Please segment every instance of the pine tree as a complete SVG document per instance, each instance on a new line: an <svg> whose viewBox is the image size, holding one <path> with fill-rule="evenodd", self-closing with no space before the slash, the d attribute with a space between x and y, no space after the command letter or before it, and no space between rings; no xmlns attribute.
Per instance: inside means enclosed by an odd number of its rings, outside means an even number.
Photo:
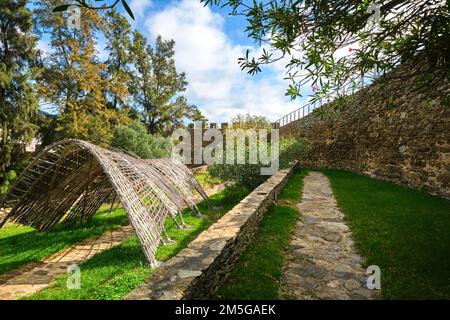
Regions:
<svg viewBox="0 0 450 320"><path fill-rule="evenodd" d="M129 99L128 84L130 76L130 55L129 50L131 42L131 27L127 20L119 13L113 9L106 13L105 26L103 29L104 35L107 41L106 49L108 52L108 58L106 62L107 68L104 76L111 82L110 89L105 92L109 107L114 109L126 107L129 103Z"/></svg>
<svg viewBox="0 0 450 320"><path fill-rule="evenodd" d="M0 192L16 174L11 170L16 167L18 161L23 157L24 145L34 137L37 129L36 125L38 105L33 80L39 70L37 63L37 39L32 33L32 16L28 9L26 0L0 0L0 121Z"/></svg>
<svg viewBox="0 0 450 320"><path fill-rule="evenodd" d="M201 120L203 117L197 107L188 104L186 98L179 94L186 90L187 83L185 73L178 73L175 66L174 55L174 50L175 42L172 40L164 42L160 36L157 37L154 49L148 44L146 38L136 30L133 35L133 42L131 48L131 55L134 66L133 75L131 81L130 90L134 97L134 103L137 107L142 109L142 119L150 133L168 133L181 124L184 118L194 120Z"/></svg>
<svg viewBox="0 0 450 320"><path fill-rule="evenodd" d="M106 69L106 65L98 61L96 47L96 34L101 31L102 21L97 10L82 9L80 24L79 28L74 28L67 25L68 13L52 12L52 9L63 2L59 0L52 0L40 4L36 11L38 16L40 29L49 34L51 51L45 59L46 64L42 77L39 82L42 96L49 103L55 106L59 112L56 129L56 139L69 138L76 138L86 140L102 146L108 146L111 142L114 125L128 121L128 117L124 114L108 108L104 92L114 88L114 82L107 78L102 76Z"/></svg>

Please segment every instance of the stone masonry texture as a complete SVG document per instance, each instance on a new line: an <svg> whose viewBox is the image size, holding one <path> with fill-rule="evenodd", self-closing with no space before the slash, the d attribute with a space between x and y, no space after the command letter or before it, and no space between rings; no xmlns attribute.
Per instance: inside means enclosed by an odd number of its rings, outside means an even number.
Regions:
<svg viewBox="0 0 450 320"><path fill-rule="evenodd" d="M307 157L300 160L300 165L314 168L327 167L347 170L407 186L419 189L448 198L450 197L450 82L443 80L425 88L418 88L420 74L412 74L413 69L406 65L376 81L375 83L352 96L324 106L324 110L335 110L324 114L322 118L317 114L311 114L280 128L280 137L290 136L308 141L311 148Z"/></svg>

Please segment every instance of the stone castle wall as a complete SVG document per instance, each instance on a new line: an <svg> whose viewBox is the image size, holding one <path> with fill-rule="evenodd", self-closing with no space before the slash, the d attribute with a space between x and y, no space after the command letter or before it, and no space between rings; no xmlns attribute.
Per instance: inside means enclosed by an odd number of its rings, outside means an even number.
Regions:
<svg viewBox="0 0 450 320"><path fill-rule="evenodd" d="M306 159L300 159L300 165L311 167L328 167L348 170L419 189L445 197L450 197L450 82L441 81L425 90L418 87L417 75L412 75L410 70L403 67L378 80L374 84L339 103L324 106L324 110L339 109L335 114L325 112L325 116L321 119L318 114L312 114L280 128L280 137L292 136L309 141L311 149Z"/></svg>

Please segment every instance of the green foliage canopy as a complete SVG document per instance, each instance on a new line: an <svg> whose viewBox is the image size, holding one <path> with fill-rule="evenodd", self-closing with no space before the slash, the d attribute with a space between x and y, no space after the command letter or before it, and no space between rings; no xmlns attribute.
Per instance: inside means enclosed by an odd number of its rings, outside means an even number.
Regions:
<svg viewBox="0 0 450 320"><path fill-rule="evenodd" d="M339 1L317 0L199 0L204 3L229 8L231 15L244 16L248 22L246 29L248 36L263 46L262 55L253 58L249 52L240 61L241 68L251 74L260 72L262 66L287 58L286 77L291 83L286 93L291 99L301 96L300 88L312 85L318 87L317 95L325 95L331 91L335 92L349 84L355 75L367 74L376 68L385 72L406 61L413 61L416 65L440 71L440 76L449 76L450 62L450 1L434 0L364 0L347 0ZM336 52L341 49L348 50L351 54L343 55ZM376 28L378 14L379 27Z"/></svg>
<svg viewBox="0 0 450 320"><path fill-rule="evenodd" d="M0 30L1 34L0 41L0 194L7 188L16 175L16 170L20 167L17 161L24 156L24 145L32 140L37 130L36 123L38 119L38 103L34 81L40 70L36 48L37 44L37 37L31 33L33 25L31 12L27 8L27 0L16 1L10 0L0 0Z"/></svg>
<svg viewBox="0 0 450 320"><path fill-rule="evenodd" d="M130 91L133 95L135 104L142 109L142 113L143 121L146 125L149 132L153 134L159 132L169 133L175 128L181 125L183 118L188 118L194 121L204 120L204 118L196 106L188 104L186 98L180 94L186 90L187 82L185 73L180 73L176 70L174 58L175 53L174 49L175 43L173 40L165 41L158 35L154 48L147 44L147 40L139 31L134 31L133 36L132 44L130 49L132 61L135 68L130 84Z"/></svg>
<svg viewBox="0 0 450 320"><path fill-rule="evenodd" d="M209 166L209 172L211 177L219 179L223 181L231 182L251 188L254 188L264 181L268 176L261 175L261 168L265 166L261 163L251 164L248 163L250 151L248 140L246 140L245 147L246 164L237 164L237 152L234 153L235 158L233 164L227 164L225 159L224 164L213 164ZM279 164L281 168L285 168L294 161L303 158L309 150L309 146L305 141L292 138L284 138L279 141ZM238 115L233 118L232 129L255 130L257 133L259 129L264 129L270 132L271 128L270 122L264 117L248 115ZM269 142L268 151L270 157L271 147ZM236 143L235 148L238 148Z"/></svg>
<svg viewBox="0 0 450 320"><path fill-rule="evenodd" d="M162 137L163 136L149 134L143 124L139 122L135 122L130 125L118 125L115 129L112 141L112 146L118 149L131 152L144 159L161 158L170 156L172 146L171 139Z"/></svg>

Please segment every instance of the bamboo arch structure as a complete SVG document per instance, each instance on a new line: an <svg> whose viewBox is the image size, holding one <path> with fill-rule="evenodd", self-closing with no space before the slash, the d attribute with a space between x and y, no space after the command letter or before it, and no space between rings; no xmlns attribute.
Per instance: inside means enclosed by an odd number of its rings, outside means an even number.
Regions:
<svg viewBox="0 0 450 320"><path fill-rule="evenodd" d="M102 148L82 140L68 139L56 143L41 151L28 165L4 197L0 201L0 211L6 212L6 208L12 208L0 224L0 228L8 219L43 231L59 223L70 224L83 223L95 214L102 204L111 196L118 197L141 244L149 264L156 265L155 255L157 246L162 240L162 234L167 235L164 228L164 221L170 216L180 228L184 224L181 213L187 205L199 214L194 199L193 190L197 191L207 201L208 197L188 168L176 160L171 158L144 160L136 156L121 151ZM181 220L178 224L177 217Z"/></svg>

